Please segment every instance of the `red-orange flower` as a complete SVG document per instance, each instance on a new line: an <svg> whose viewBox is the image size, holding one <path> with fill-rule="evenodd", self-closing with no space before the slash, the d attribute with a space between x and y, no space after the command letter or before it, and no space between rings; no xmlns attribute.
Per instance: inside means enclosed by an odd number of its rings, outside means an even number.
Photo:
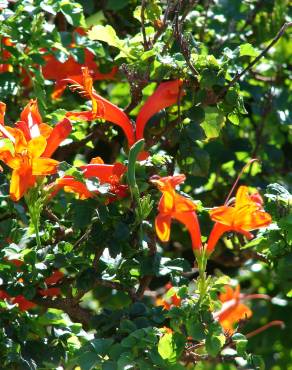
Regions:
<svg viewBox="0 0 292 370"><path fill-rule="evenodd" d="M60 288L56 287L50 287L60 281L65 275L59 270L55 270L51 276L45 279L45 283L49 286L47 289L37 289L37 293L42 296L53 297L57 296L61 294ZM8 300L12 304L17 304L20 311L26 311L36 307L37 306L34 302L27 300L23 295L19 295L12 298L5 290L0 290L0 300ZM21 266L23 263L22 261L14 260L9 261L17 266ZM17 261L17 264L14 262Z"/></svg>
<svg viewBox="0 0 292 370"><path fill-rule="evenodd" d="M51 287L51 285L55 285L56 284L61 280L63 279L64 275L61 271L57 270L55 270L52 275L45 279L45 283L49 286L47 289L38 289L38 294L42 295L40 296L45 296L52 297L57 296L61 294L61 292L60 288L56 287Z"/></svg>
<svg viewBox="0 0 292 370"><path fill-rule="evenodd" d="M240 320L249 319L252 315L252 311L245 305L242 302L245 296L240 293L240 287L238 284L234 290L231 286L226 285L224 288L226 290L219 295L219 299L222 303L222 307L219 312L215 313L214 317L219 321L223 329L231 335L234 331L234 327Z"/></svg>
<svg viewBox="0 0 292 370"><path fill-rule="evenodd" d="M263 210L263 201L260 195L256 193L250 195L247 186L240 186L237 192L234 205L233 206L225 205L212 209L210 212L211 219L216 222L211 232L207 245L207 252L212 253L219 239L225 232L229 232L231 231L244 234L249 239L254 238L250 231L267 226L272 222L271 216Z"/></svg>
<svg viewBox="0 0 292 370"><path fill-rule="evenodd" d="M93 80L110 80L114 79L118 69L117 67L112 68L110 72L105 74L100 72L93 53L89 49L85 48L84 51L84 63L80 64L70 55L68 59L64 62L57 60L55 56L51 54L44 56L46 64L42 68L43 75L47 79L56 81L54 90L51 96L54 99L60 98L66 88L68 82L67 79L76 80L81 79L82 75L82 67L87 67L89 70ZM74 33L84 34L84 29L76 29ZM69 47L69 49L75 47L74 41Z"/></svg>
<svg viewBox="0 0 292 370"><path fill-rule="evenodd" d="M10 195L13 200L17 201L25 194L27 190L35 185L37 176L43 176L52 174L56 172L59 162L53 159L49 158L71 130L71 124L67 118L57 124L53 129L42 122L37 107L36 101L31 101L25 108L21 115L21 121L16 123L16 128L12 128L4 125L5 104L0 102L0 131L3 137L9 140L2 141L0 149L0 159L12 169L12 173L10 185Z"/></svg>
<svg viewBox="0 0 292 370"><path fill-rule="evenodd" d="M1 58L4 62L9 60L9 58L11 57L11 53L4 47L10 47L14 45L8 37L4 37L2 38L1 39ZM4 63L0 64L0 73L8 72L12 72L13 70L13 66L7 63Z"/></svg>
<svg viewBox="0 0 292 370"><path fill-rule="evenodd" d="M116 163L112 165L104 164L103 160L99 157L92 159L90 164L84 165L80 167L83 173L84 179L97 178L100 182L101 185L106 183L110 185L109 191L113 194L113 197L109 197L109 201L126 196L128 187L125 185L121 184L121 179L128 168L120 163ZM88 189L87 184L77 180L72 176L65 176L57 180L53 187L53 196L57 192L62 188L66 191L76 193L80 199L86 199L94 197L99 191Z"/></svg>
<svg viewBox="0 0 292 370"><path fill-rule="evenodd" d="M68 112L65 116L75 119L92 120L100 118L113 123L121 127L127 137L129 148L137 141L143 138L145 125L152 116L159 111L176 103L179 99L182 82L181 80L170 81L161 83L150 97L146 101L138 114L135 129L127 115L118 107L96 93L93 87L93 82L91 77L87 68L83 68L83 76L82 81L79 79L71 79L72 88L78 90L82 94L90 98L92 102L92 111L74 112Z"/></svg>
<svg viewBox="0 0 292 370"><path fill-rule="evenodd" d="M156 233L161 241L168 241L170 237L171 220L174 219L185 225L189 232L192 240L192 246L194 251L199 251L202 247L200 229L196 213L196 206L193 201L179 194L175 190L176 186L185 181L185 175L175 175L177 176L161 177L156 177L151 179L151 182L158 186L159 190L162 192L162 196L159 202L158 209L159 213L155 220Z"/></svg>

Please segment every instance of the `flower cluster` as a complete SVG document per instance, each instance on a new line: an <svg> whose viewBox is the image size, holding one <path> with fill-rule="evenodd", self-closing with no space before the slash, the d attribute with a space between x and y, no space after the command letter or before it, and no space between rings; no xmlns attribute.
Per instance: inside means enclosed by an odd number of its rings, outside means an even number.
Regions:
<svg viewBox="0 0 292 370"><path fill-rule="evenodd" d="M98 187L92 185L92 181L101 185L108 184L106 203L129 196L128 185L123 183L123 178L127 171L127 167L123 163L105 164L100 157L92 158L90 162L77 168L79 176L75 176L74 171L58 177L59 161L51 158L62 142L70 135L72 128L71 121L90 121L101 119L118 125L123 131L127 139L129 150L144 137L145 126L151 117L161 110L178 103L183 93L181 80L174 80L160 83L154 92L146 101L138 113L135 126L123 110L96 93L92 83L101 77L96 69L90 51L86 50L85 65L81 66L70 57L65 63L58 62L51 56L45 56L46 64L43 69L45 77L57 81L53 95L54 99L60 96L69 82L73 91L77 91L83 96L91 100L91 110L77 112L67 112L64 118L53 127L43 122L36 100L31 100L20 114L20 119L13 125L5 125L4 119L6 107L5 103L0 103L0 160L12 170L10 184L10 196L13 201L19 201L24 195L31 211L31 218L35 220L36 210L29 194L36 188L45 193L44 199L48 201L62 189L67 192L75 194L81 200L96 197L100 192ZM243 234L248 240L253 237L251 231L267 226L272 222L271 217L263 208L263 201L258 192L250 193L247 186L239 186L235 198L226 201L223 206L213 208L208 212L214 224L206 244L203 243L197 214L198 208L193 200L177 192L176 187L184 182L186 178L183 174L170 176L162 177L155 175L150 178L150 182L156 186L162 194L158 207L158 214L155 219L155 227L158 238L163 242L170 241L171 225L173 219L184 225L190 234L193 252L197 260L200 276L201 295L204 291L206 282L205 275L206 262L214 250L219 239L228 231ZM242 319L251 317L252 311L242 303L244 295L240 294L239 286L234 289L227 286L224 293L220 294L219 299L222 303L222 309L214 314L214 318L220 322L224 330L232 332L235 324ZM62 292L53 285L64 276L59 272L55 272L51 277L46 279L47 289L37 289L40 296L57 296ZM22 311L34 307L34 303L26 300L23 296L10 297L5 290L1 290L0 297L18 305ZM172 305L179 306L182 300L174 293L168 300L160 299L160 305L169 310ZM149 152L143 151L136 156L140 161L148 158ZM115 72L113 72L104 78L112 78ZM54 175L53 181L49 182L50 175ZM37 221L34 222L37 235ZM53 279L57 273L57 280Z"/></svg>

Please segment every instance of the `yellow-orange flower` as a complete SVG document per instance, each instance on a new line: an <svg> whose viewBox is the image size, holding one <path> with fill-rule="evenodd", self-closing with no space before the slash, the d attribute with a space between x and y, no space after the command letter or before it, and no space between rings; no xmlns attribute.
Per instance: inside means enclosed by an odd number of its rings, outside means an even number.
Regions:
<svg viewBox="0 0 292 370"><path fill-rule="evenodd" d="M27 190L35 185L36 180L36 176L42 176L55 173L59 162L53 159L40 157L42 156L47 144L46 140L42 135L27 142L22 132L18 129L11 129L7 128L14 140L9 143L5 142L0 149L0 159L5 163L13 170L12 172L10 186L10 195L13 200L17 201L25 194ZM13 149L11 151L11 144L13 145Z"/></svg>
<svg viewBox="0 0 292 370"><path fill-rule="evenodd" d="M50 158L59 145L69 134L72 128L70 121L66 118L61 121L53 128L43 122L39 113L36 100L31 100L24 109L20 116L20 120L16 123L14 128L4 125L4 118L6 107L4 103L0 102L0 134L3 139L0 144L0 159L10 167L12 171L10 186L10 195L13 200L17 201L25 194L27 190L35 185L36 181L36 176L43 176L52 174L56 172L59 162Z"/></svg>
<svg viewBox="0 0 292 370"><path fill-rule="evenodd" d="M250 231L267 226L272 222L271 216L263 210L263 201L260 195L256 193L250 195L247 186L240 186L237 192L234 206L225 205L212 209L210 212L211 219L216 222L209 237L207 245L207 251L210 255L214 249L220 237L226 232L232 231L243 234L249 239L253 238L253 234L250 233Z"/></svg>
<svg viewBox="0 0 292 370"><path fill-rule="evenodd" d="M161 177L152 177L151 182L157 185L162 194L158 207L159 214L157 216L155 220L156 233L161 241L168 241L170 237L171 220L174 219L185 225L189 232L191 237L193 250L200 250L202 246L201 241L201 237L199 225L196 213L196 206L193 201L179 194L175 190L176 186L185 181L185 175L175 175L177 176Z"/></svg>

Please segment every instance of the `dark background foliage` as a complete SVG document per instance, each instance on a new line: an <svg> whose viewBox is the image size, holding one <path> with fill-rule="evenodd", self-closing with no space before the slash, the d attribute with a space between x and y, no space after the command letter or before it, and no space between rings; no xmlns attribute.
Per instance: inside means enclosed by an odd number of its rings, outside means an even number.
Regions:
<svg viewBox="0 0 292 370"><path fill-rule="evenodd" d="M0 358L4 369L51 369L60 366L70 369L79 366L83 369L225 369L246 368L289 369L292 365L291 349L292 241L291 189L292 185L291 164L292 143L291 126L291 28L284 23L291 21L291 9L287 0L250 1L198 0L141 1L131 0L72 1L60 0L24 0L9 2L5 1L0 15L2 48L0 64L9 64L13 68L0 74L0 100L7 104L6 123L14 123L30 98L37 98L44 121L54 125L68 110L88 110L87 101L67 89L60 100L52 100L53 82L44 79L42 71L44 49L63 63L71 55L80 63L84 63L84 47L92 51L101 72L105 73L117 66L118 72L113 81L95 81L95 88L98 93L123 109L134 119L143 101L154 91L155 83L176 78L183 79L185 93L178 104L152 117L145 131L147 148L152 155L146 164L136 164L136 173L141 197L149 193L154 203L153 210L145 199L144 242L140 243L135 206L129 198L105 205L102 198L82 201L67 193L59 193L42 213L42 249L36 250L33 236L30 232L27 211L24 202L13 203L8 196L9 172L6 167L1 175L0 215L1 247L0 281L12 297L21 294L39 305L37 309L24 313L0 300ZM219 356L220 348L210 338L220 336L220 328L214 327L210 317L201 318L195 307L174 308L168 313L155 305L155 300L169 281L180 290L180 296L189 299L194 291L192 280L197 274L188 234L179 223L173 226L170 242L162 245L155 240L153 223L160 194L148 181L152 174L172 175L174 171L184 173L188 178L180 190L202 204L199 216L203 237L207 237L212 225L207 212L208 208L222 204L241 169L252 158L258 158L241 177L240 184L247 184L265 194L266 210L273 215L274 224L249 243L235 235L229 235L219 243L208 264L208 273L216 277L209 303L214 305L225 274L240 282L243 291L263 293L274 297L269 301L251 301L253 316L239 331L246 334L274 320L284 320L285 327L274 326L249 339L246 351L237 347L237 363L233 353ZM56 151L55 158L77 166L99 155L107 163L127 160L127 148L123 134L119 128L97 120L91 123L77 122L69 139ZM54 300L38 298L36 290L55 269L60 269L67 274L61 285L62 297ZM174 344L169 355L162 358L157 350L159 328L169 326L175 331ZM209 344L206 352L190 358L184 348L185 337L197 334L199 341L205 339ZM87 26L100 26L99 32L92 31L91 36L76 36L75 46L70 48L73 29ZM23 260L26 265L20 270L3 258ZM202 320L209 325L203 334L200 325ZM3 38L11 39L13 46L4 45ZM257 64L250 64L264 51ZM28 76L29 84L23 84L23 76ZM181 330L181 325L186 325L187 334ZM4 57L5 50L10 53L9 59ZM244 337L234 342L246 342Z"/></svg>

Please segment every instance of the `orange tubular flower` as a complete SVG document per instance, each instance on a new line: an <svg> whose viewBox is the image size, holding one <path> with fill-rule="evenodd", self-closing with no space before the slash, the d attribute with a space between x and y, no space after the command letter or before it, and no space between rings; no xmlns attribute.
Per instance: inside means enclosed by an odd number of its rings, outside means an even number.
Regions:
<svg viewBox="0 0 292 370"><path fill-rule="evenodd" d="M252 316L252 312L247 306L242 303L243 299L245 299L245 295L240 294L240 287L239 285L234 289L230 286L225 285L225 292L223 292L219 295L219 299L222 303L222 307L219 312L215 313L214 317L219 321L223 329L230 335L234 333L234 326L241 320L247 319Z"/></svg>
<svg viewBox="0 0 292 370"><path fill-rule="evenodd" d="M52 96L53 99L57 99L61 97L67 85L66 79L74 80L82 77L82 67L86 67L90 70L93 80L113 80L118 70L118 67L113 67L110 72L104 74L100 72L98 66L95 61L95 57L93 53L89 50L85 48L84 51L84 63L82 64L79 63L70 55L68 59L63 63L57 60L55 56L50 54L45 56L44 57L46 64L42 68L43 75L47 79L56 81L55 87ZM86 34L82 28L77 28L74 32L82 35ZM75 43L73 42L70 46L70 48L75 48Z"/></svg>
<svg viewBox="0 0 292 370"><path fill-rule="evenodd" d="M185 175L178 175L174 176L152 178L151 182L157 185L162 194L158 207L159 213L156 218L155 221L156 232L160 240L165 242L169 240L170 234L171 220L174 219L185 225L189 232L192 240L192 247L195 252L200 251L202 247L200 229L196 213L196 206L192 200L178 194L175 190L175 186L176 186L185 181Z"/></svg>
<svg viewBox="0 0 292 370"><path fill-rule="evenodd" d="M71 124L67 118L57 124L53 129L41 121L41 118L37 108L37 102L32 100L25 108L21 115L21 121L16 123L16 128L12 128L4 125L5 104L0 102L0 131L3 137L9 139L10 144L6 141L0 148L0 159L9 166L13 170L10 185L10 195L13 200L17 201L25 194L27 190L35 185L36 181L36 176L43 176L56 173L59 162L53 159L49 158L71 130Z"/></svg>
<svg viewBox="0 0 292 370"><path fill-rule="evenodd" d="M105 184L106 183L110 184L110 192L114 194L113 198L109 198L109 201L113 200L117 197L121 198L126 196L128 187L120 183L122 177L128 168L120 163L116 163L113 165L104 164L103 160L99 157L92 159L90 164L79 167L82 171L85 179L98 178L101 184ZM91 191L87 188L86 184L81 182L77 180L71 176L65 176L55 181L57 182L55 184L53 187L53 196L57 192L62 188L68 192L73 192L77 194L80 199L86 199L94 197L98 192L96 191Z"/></svg>
<svg viewBox="0 0 292 370"><path fill-rule="evenodd" d="M267 226L272 222L271 216L263 210L263 201L260 195L256 193L250 195L247 186L240 186L237 192L234 206L223 205L223 206L214 208L210 212L211 219L216 222L209 237L207 245L207 252L208 254L212 253L218 241L223 234L231 231L243 234L245 236L249 239L254 238L250 231Z"/></svg>
<svg viewBox="0 0 292 370"><path fill-rule="evenodd" d="M92 79L87 68L83 68L83 80L71 79L72 88L78 90L82 94L88 97L92 100L92 110L83 112L68 112L65 116L75 119L92 120L100 118L113 123L121 127L127 137L129 148L137 141L143 138L145 125L152 116L159 111L176 103L179 99L181 89L182 81L178 80L163 82L159 85L152 95L146 100L137 117L136 132L129 118L120 108L98 95L94 89Z"/></svg>

